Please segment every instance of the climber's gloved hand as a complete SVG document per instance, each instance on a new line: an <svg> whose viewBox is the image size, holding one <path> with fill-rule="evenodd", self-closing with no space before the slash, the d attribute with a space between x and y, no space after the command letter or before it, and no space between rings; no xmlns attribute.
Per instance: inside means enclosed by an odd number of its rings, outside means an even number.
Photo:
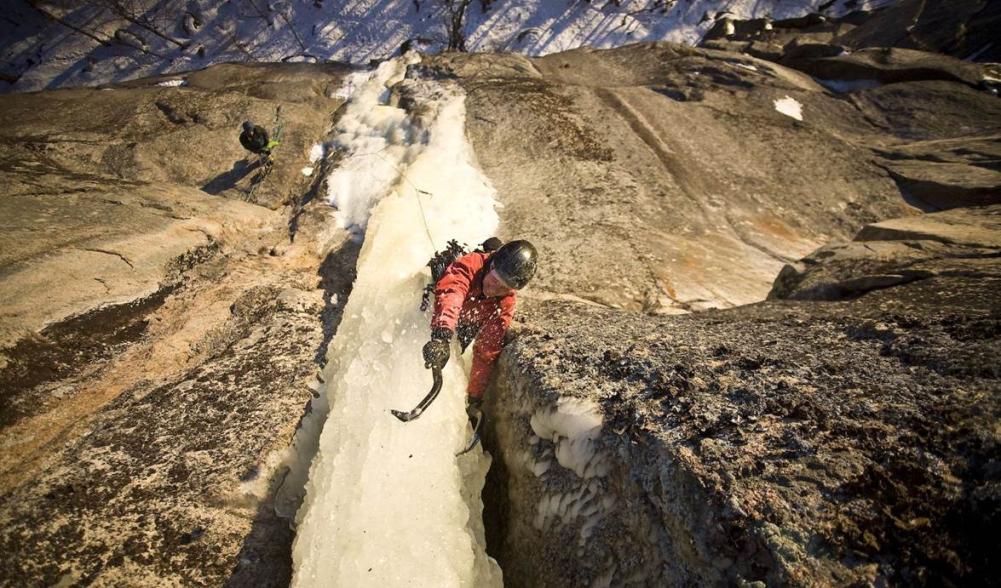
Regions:
<svg viewBox="0 0 1001 588"><path fill-rule="evenodd" d="M450 340L452 333L446 329L433 329L432 334L432 339L423 346L423 356L426 368L440 370L444 367L450 356Z"/></svg>
<svg viewBox="0 0 1001 588"><path fill-rule="evenodd" d="M482 414L482 398L470 396L467 399L466 414L472 421L480 418Z"/></svg>

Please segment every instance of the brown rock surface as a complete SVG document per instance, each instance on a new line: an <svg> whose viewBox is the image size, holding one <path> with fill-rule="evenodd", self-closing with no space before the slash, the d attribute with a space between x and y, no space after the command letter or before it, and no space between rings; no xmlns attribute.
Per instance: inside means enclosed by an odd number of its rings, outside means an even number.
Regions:
<svg viewBox="0 0 1001 588"><path fill-rule="evenodd" d="M488 393L488 444L496 458L488 485L488 537L511 585L739 585L760 580L768 585L989 585L999 573L991 539L999 522L998 425L1001 411L998 363L1001 278L995 246L991 254L956 270L934 272L923 280L881 288L850 301L826 302L771 301L730 310L653 318L569 302L539 302L524 310L522 328L502 358L504 375ZM835 273L845 269L839 257L818 257L813 271ZM979 217L986 227L996 237L996 222ZM896 271L909 260L898 253Z"/></svg>
<svg viewBox="0 0 1001 588"><path fill-rule="evenodd" d="M874 46L910 48L947 54L958 58L990 62L1001 62L1001 48L996 41L997 25L1001 17L1001 6L990 0L953 0L949 2L929 2L922 0L902 0L878 12L854 29L839 37L838 41L852 47L865 47Z"/></svg>
<svg viewBox="0 0 1001 588"><path fill-rule="evenodd" d="M755 300L773 284L758 284L754 271L793 253L806 234L817 242L851 237L871 218L880 219L929 204L883 184L894 164L927 170L940 163L966 170L964 183L991 167L999 114L995 97L957 81L906 81L837 96L793 69L720 51L696 51L660 44L602 52L576 51L503 67L483 55L430 59L438 76L456 76L468 92L469 136L503 203L504 232L540 243L545 266L518 315L524 327L502 359L503 376L490 393L488 446L497 458L488 483L488 534L510 584L532 586L726 584L760 580L777 586L980 581L993 575L984 537L996 517L996 479L989 461L997 442L980 437L998 417L993 349L997 345L998 275L993 209L970 210L959 194L937 204L951 212L872 224L865 234L921 225L927 233L917 251L903 241L854 243L837 257L817 259L814 277L836 281L834 298L861 297L830 306L779 301L681 318L647 318L601 305L662 314ZM774 112L774 101L786 95L804 104L802 124ZM597 416L602 426L573 437L551 425L565 408L570 429ZM740 238L759 247L727 249L718 243ZM768 234L748 218L779 220ZM946 410L949 436L933 434ZM991 232L977 247L966 241ZM875 248L872 259L852 256Z"/></svg>
<svg viewBox="0 0 1001 588"><path fill-rule="evenodd" d="M958 206L978 206L1001 202L1001 172L976 166L954 163L908 162L887 163L887 168L903 191L910 197L935 208L946 209Z"/></svg>
<svg viewBox="0 0 1001 588"><path fill-rule="evenodd" d="M0 433L4 449L0 462L0 585L61 585L285 585L289 579L291 531L270 507L285 471L282 459L315 384L314 378L352 279L356 244L319 241L315 204L307 204L318 186L301 173L311 144L324 140L339 100L329 97L345 71L340 67L222 66L191 74L186 87L165 89L150 79L111 89L61 91L0 97L0 176L5 187L0 209L7 245L0 254L0 329L4 365L0 366ZM267 175L237 142L240 122L248 117L270 125L279 109L285 134Z"/></svg>
<svg viewBox="0 0 1001 588"><path fill-rule="evenodd" d="M487 446L496 457L487 488L488 541L511 585L653 585L766 583L772 585L983 583L997 574L987 545L998 516L994 426L998 419L996 354L999 293L995 207L971 209L959 189L933 206L905 192L893 165L931 172L937 165L956 166L966 186L992 167L1000 114L995 97L956 80L904 81L838 96L791 69L720 51L692 51L659 44L601 52L577 51L534 60L531 75L475 66L482 55L435 59L439 75L456 75L468 92L468 130L481 164L500 193L505 234L529 237L541 245L544 267L518 314L523 326L502 357L502 374L489 394ZM770 286L756 281L805 242L845 241L865 226L859 242L824 247L804 260L803 291L834 303L776 301L682 317L645 317L634 310L665 313L757 300ZM804 106L802 124L774 112L774 99L792 96ZM918 208L950 212L917 217L905 201ZM777 219L769 234L751 219ZM721 248L732 238L754 247Z"/></svg>
<svg viewBox="0 0 1001 588"><path fill-rule="evenodd" d="M825 80L876 80L882 83L893 83L909 81L936 80L958 81L974 86L980 85L987 71L983 65L963 61L944 55L915 50L890 47L866 48L851 52L838 51L833 45L811 45L819 51L807 52L803 46L787 47L782 59L783 63ZM825 55L827 49L835 49L833 56Z"/></svg>
<svg viewBox="0 0 1001 588"><path fill-rule="evenodd" d="M530 238L542 252L542 270L525 295L488 404L488 446L495 455L487 529L511 585L721 584L759 581L798 585L966 583L997 577L984 536L997 522L997 350L998 293L996 208L965 209L966 200L935 200L949 212L919 217L930 204L903 193L900 169L926 173L935 168L993 170L1001 115L994 97L955 80L907 81L836 95L799 70L745 55L659 43L604 51L581 50L539 58L454 54L427 58L411 74L456 82L467 91L467 134L502 203L502 236ZM324 138L340 102L329 97L341 69L300 66L225 66L187 75L188 86L168 90L145 80L126 87L0 98L0 172L11 189L0 204L14 244L0 256L6 364L0 368L4 456L0 462L0 579L21 584L282 585L288 582L290 530L272 507L285 473L282 460L350 285L357 244L323 234L322 173L302 175L308 147ZM272 118L280 105L286 136L269 176L245 162L235 139L240 120ZM789 293L835 291L834 302L777 300L679 317L650 316L746 305L765 299L779 270L805 256L786 286ZM802 121L776 110L776 100L799 102Z"/></svg>
<svg viewBox="0 0 1001 588"><path fill-rule="evenodd" d="M834 300L854 298L874 290L944 276L963 276L969 279L995 279L1001 277L997 262L1001 254L1001 205L983 207L963 208L916 217L890 220L865 226L852 242L828 244L793 265L786 265L779 274L769 295L769 299Z"/></svg>
<svg viewBox="0 0 1001 588"><path fill-rule="evenodd" d="M903 214L909 209L884 171L867 161L865 146L843 137L842 127L871 138L877 134L851 105L831 97L807 76L776 64L717 51L699 50L659 43L604 51L581 50L525 61L528 74L512 69L498 72L490 55L461 55L429 59L438 71L455 74L468 93L468 131L480 161L504 202L505 234L527 237L541 243L547 270L533 287L538 296L572 296L601 304L655 313L673 313L752 302L763 298L782 263L799 257L834 235L847 236L867 221ZM795 96L806 112L802 123L775 111L774 100Z"/></svg>
<svg viewBox="0 0 1001 588"><path fill-rule="evenodd" d="M927 52L924 57L942 65L959 60L988 63L1001 61L1001 49L995 41L997 23L1001 16L1001 7L991 0L956 0L948 2L930 2L926 0L902 0L886 3L872 10L857 10L836 19L818 13L810 14L800 18L776 21L762 19L740 20L720 18L704 38L704 45L722 48L721 44L731 44L728 50L742 44L738 50L750 52L765 50L779 58L783 53L787 57L800 45L832 45L854 50L873 48L898 48ZM954 57L954 61L936 58L928 54ZM970 69L969 65L960 65L960 69ZM908 52L895 52L900 57Z"/></svg>

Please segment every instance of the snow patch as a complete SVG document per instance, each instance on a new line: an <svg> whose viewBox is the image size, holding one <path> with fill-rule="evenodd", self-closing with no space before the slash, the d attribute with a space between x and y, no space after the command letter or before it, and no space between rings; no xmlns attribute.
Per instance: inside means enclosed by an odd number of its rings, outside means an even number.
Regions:
<svg viewBox="0 0 1001 588"><path fill-rule="evenodd" d="M176 87L187 86L187 81L183 78L178 79L174 79L162 81L156 84L157 86L162 87Z"/></svg>
<svg viewBox="0 0 1001 588"><path fill-rule="evenodd" d="M302 168L301 173L306 177L311 177L314 172L314 168L310 166L306 166Z"/></svg>
<svg viewBox="0 0 1001 588"><path fill-rule="evenodd" d="M326 146L322 143L315 143L311 148L309 154L309 161L311 164L316 162L325 157L326 153Z"/></svg>
<svg viewBox="0 0 1001 588"><path fill-rule="evenodd" d="M775 110L783 114L799 121L803 121L802 112L802 105L792 97L786 96L785 97L774 101L774 106Z"/></svg>

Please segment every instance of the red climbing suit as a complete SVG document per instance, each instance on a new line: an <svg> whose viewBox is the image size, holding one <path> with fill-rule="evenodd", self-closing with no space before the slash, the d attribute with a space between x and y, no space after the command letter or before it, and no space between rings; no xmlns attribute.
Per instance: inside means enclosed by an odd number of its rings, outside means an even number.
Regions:
<svg viewBox="0 0 1001 588"><path fill-rule="evenodd" d="M515 293L500 298L483 296L482 281L487 272L485 267L490 254L474 252L461 257L450 265L435 286L435 309L431 325L433 329L443 328L456 333L457 328L479 330L473 350L474 354L468 387L469 396L482 397L494 365L501 350L504 335L512 319L515 303Z"/></svg>

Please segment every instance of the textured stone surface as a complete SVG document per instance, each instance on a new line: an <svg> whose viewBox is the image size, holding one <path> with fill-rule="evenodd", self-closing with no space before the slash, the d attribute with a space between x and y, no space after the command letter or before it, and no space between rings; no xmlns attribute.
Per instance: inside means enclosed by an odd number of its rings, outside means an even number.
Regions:
<svg viewBox="0 0 1001 588"><path fill-rule="evenodd" d="M521 328L502 357L501 376L489 393L487 446L496 457L488 484L487 536L510 584L515 586L733 584L805 585L983 583L997 574L987 544L998 513L997 436L999 274L995 207L973 209L960 189L930 203L907 191L894 166L929 173L947 164L965 186L994 171L999 104L991 94L957 80L904 81L837 94L787 68L727 52L686 50L659 45L602 52L579 51L534 61L540 76L505 73L478 76L474 57L462 57L461 74L438 61L440 74L456 74L469 93L469 134L502 202L505 234L530 237L542 246L544 269L522 299ZM790 257L803 234L826 245L795 265L789 291L826 302L774 301L671 318L645 315L726 305L727 295L749 301L771 286L746 277L763 251L726 253L716 245L736 226L748 230L746 243L766 243L747 215L751 193L756 214L782 219L765 252ZM594 456L580 472L558 464L570 441L535 437L532 420L580 400L598 406L603 423ZM774 113L773 100L788 95L803 103L803 124ZM705 285L711 294L701 301L689 292ZM664 254L685 251L687 264ZM916 209L950 211L918 217Z"/></svg>
<svg viewBox="0 0 1001 588"><path fill-rule="evenodd" d="M790 50L802 44L817 45L836 45L855 50L871 48L901 48L948 56L962 60L988 63L1001 61L1001 50L995 41L997 20L1001 17L1001 7L990 0L954 0L950 2L929 2L925 0L902 0L885 4L877 10L858 10L837 19L814 13L801 18L778 21L755 19L744 21L720 18L704 38L705 45L729 44L729 48L750 52L768 51L778 60L783 54L790 56ZM935 59L942 65L948 60Z"/></svg>
<svg viewBox="0 0 1001 588"><path fill-rule="evenodd" d="M865 226L852 242L828 244L796 263L785 266L778 276L769 297L773 299L836 300L858 297L870 291L942 276L962 276L968 279L995 279L1001 277L998 261L1001 257L1001 205L954 210L903 219L894 219Z"/></svg>
<svg viewBox="0 0 1001 588"><path fill-rule="evenodd" d="M922 0L903 0L873 15L856 28L840 37L839 41L853 47L867 47L871 46L900 47L943 53L962 59L973 59L984 62L1001 62L1001 50L996 41L997 22L1001 15L1001 6L990 0L955 0L948 2L929 2Z"/></svg>
<svg viewBox="0 0 1001 588"><path fill-rule="evenodd" d="M160 88L150 79L111 89L66 91L0 97L3 193L0 212L8 245L0 255L0 324L4 357L0 377L0 584L15 586L78 585L121 586L208 585L283 586L289 581L292 532L287 518L277 516L272 505L287 473L282 458L316 384L314 379L352 282L358 246L324 225L324 204L311 201L320 185L302 174L311 144L325 140L329 122L342 101L328 97L344 71L339 67L221 66L190 75L187 88ZM266 178L237 142L240 122L248 117L269 124L280 106L284 125L283 143Z"/></svg>
<svg viewBox="0 0 1001 588"><path fill-rule="evenodd" d="M945 80L961 82L976 87L983 81L985 72L984 66L939 54L891 47L867 48L851 52L839 51L832 45L812 45L820 51L807 52L804 47L787 47L782 59L783 63L825 80L875 80L884 83L931 80ZM834 55L824 55L827 49L833 49Z"/></svg>
<svg viewBox="0 0 1001 588"><path fill-rule="evenodd" d="M833 236L847 237L866 222L903 214L910 210L885 170L869 161L864 142L879 135L853 106L830 96L808 76L773 63L735 54L653 43L607 51L580 50L533 60L531 74L509 67L500 71L488 55L463 55L427 59L440 75L455 75L468 92L468 131L480 162L504 202L503 235L529 238L540 244L546 270L540 274L531 295L574 297L601 304L654 313L677 313L762 300L782 263L801 257ZM793 96L805 106L803 123L776 112L774 101ZM861 136L859 141L845 139L848 132Z"/></svg>
<svg viewBox="0 0 1001 588"><path fill-rule="evenodd" d="M997 576L989 531L997 526L998 292L996 207L974 210L954 194L926 201L907 191L906 179L947 166L958 190L995 171L1001 117L996 96L966 83L935 79L832 92L801 71L739 53L656 44L599 52L585 50L540 58L457 54L428 58L410 73L456 81L467 90L467 134L502 203L502 236L531 238L544 254L538 278L521 298L518 322L488 401L488 445L497 457L489 485L487 532L511 585L597 585L765 582L798 585L982 583ZM107 90L80 90L3 98L0 173L10 188L0 206L13 243L0 254L6 364L1 368L0 581L17 585L88 583L99 585L285 585L292 530L272 507L285 473L281 458L315 384L312 379L351 285L358 246L330 229L321 194L323 168L308 180L301 173L310 144L324 139L340 101L328 97L342 75L334 66L224 66L189 75L187 88L157 88L153 79ZM561 439L533 438L532 416L571 400L595 405L602 421L593 458L576 470L559 465ZM288 126L273 172L248 195L258 174L235 143L240 120L272 118L280 105ZM762 301L786 264L793 268L783 295L831 302L777 300L679 317L655 317ZM802 122L776 111L775 102L789 97L802 104ZM808 41L822 45L848 28L829 28ZM802 36L819 23L806 21L779 28Z"/></svg>
<svg viewBox="0 0 1001 588"><path fill-rule="evenodd" d="M504 377L488 392L491 429L487 444L495 453L496 530L492 540L510 585L554 586L636 582L642 585L727 584L761 580L770 585L923 584L983 584L998 576L991 540L1000 510L996 426L1001 413L998 361L1001 280L994 259L990 275L940 275L918 282L877 291L849 302L767 302L731 310L657 319L567 302L536 303L522 313L522 329L503 357ZM532 439L531 420L569 399L584 399L600 407L603 423L595 444L597 458L612 464L607 474L584 478L552 458L566 439ZM539 513L552 499L567 504L561 515L539 524Z"/></svg>

